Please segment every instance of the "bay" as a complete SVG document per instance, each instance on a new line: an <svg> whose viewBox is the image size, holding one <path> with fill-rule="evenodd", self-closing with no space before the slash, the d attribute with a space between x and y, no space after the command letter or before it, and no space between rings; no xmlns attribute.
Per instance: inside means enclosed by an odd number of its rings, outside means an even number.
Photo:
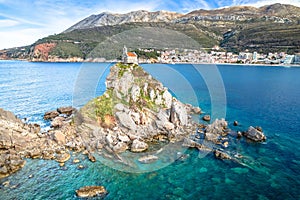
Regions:
<svg viewBox="0 0 300 200"><path fill-rule="evenodd" d="M250 125L257 126L262 126L267 137L267 142L259 144L249 143L244 140L236 141L236 147L230 151L244 155L246 165L242 166L236 163L216 160L211 153L201 158L197 150L189 149L184 153L190 155L184 160L179 160L161 169L147 173L129 173L113 169L100 162L91 163L78 154L74 154L74 158L79 157L85 169L77 170L77 164L72 164L72 159L66 163L67 170L63 170L55 161L29 160L24 168L11 176L0 180L0 185L6 181L10 181L10 187L0 187L0 199L76 199L74 190L86 185L104 185L109 192L107 199L300 199L300 183L299 179L300 155L299 151L300 141L300 68L288 68L271 66L209 65L195 65L187 64L165 65L153 64L143 66L152 76L161 81L170 89L174 96L185 102L200 106L207 114L212 114L216 117L224 117L228 120L231 127L234 120L238 120L239 126L235 129L246 130ZM28 122L36 122L46 128L48 124L42 118L45 111L51 110L61 106L73 105L79 107L95 96L101 95L105 90L105 78L109 71L110 63L36 63L16 61L0 61L0 107L12 111L21 118L28 118Z"/></svg>

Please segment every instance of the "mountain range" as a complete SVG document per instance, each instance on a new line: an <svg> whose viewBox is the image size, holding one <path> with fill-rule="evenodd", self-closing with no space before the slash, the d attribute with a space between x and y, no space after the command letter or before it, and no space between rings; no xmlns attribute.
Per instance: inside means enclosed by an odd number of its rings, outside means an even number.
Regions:
<svg viewBox="0 0 300 200"><path fill-rule="evenodd" d="M0 51L0 58L5 59L13 58L34 60L35 61L48 61L54 58L66 58L75 57L84 59L100 57L107 59L113 59L118 58L121 54L122 48L125 44L132 50L139 48L154 48L158 49L171 48L197 48L210 49L216 45L220 46L222 50L236 52L247 50L251 52L256 51L260 53L275 52L281 51L289 53L300 53L300 8L295 6L283 4L274 4L257 8L248 6L238 6L212 10L196 10L186 14L177 13L166 11L149 12L144 10L136 11L125 14L114 14L105 12L97 15L92 15L75 24L60 34L51 35L41 39L31 45L23 47L8 49Z"/></svg>

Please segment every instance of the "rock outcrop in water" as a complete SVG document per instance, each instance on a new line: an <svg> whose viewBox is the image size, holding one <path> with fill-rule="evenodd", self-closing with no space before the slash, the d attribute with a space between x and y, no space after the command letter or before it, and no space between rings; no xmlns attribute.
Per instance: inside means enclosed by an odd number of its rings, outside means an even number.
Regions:
<svg viewBox="0 0 300 200"><path fill-rule="evenodd" d="M0 108L0 178L5 177L15 172L24 166L26 162L22 158L20 151L22 151L27 144L25 144L35 139L39 136L37 135L40 131L40 127L36 124L30 125L25 124L12 113L4 110Z"/></svg>
<svg viewBox="0 0 300 200"><path fill-rule="evenodd" d="M84 152L92 162L95 162L95 158L91 153L102 151L114 155L119 154L127 150L134 152L143 152L147 150L151 142L160 140L177 141L181 140L195 130L197 125L190 118L189 114L192 112L201 112L200 108L194 108L190 105L186 105L176 100L160 82L154 79L139 66L135 65L129 65L117 64L111 68L111 72L106 80L107 90L102 96L92 100L77 113L72 107L62 107L54 111L46 112L44 116L44 120L51 120L51 125L52 129L44 133L40 133L40 127L36 124L25 124L19 119L14 116L11 112L0 110L0 147L1 151L0 168L0 177L4 177L23 167L25 163L24 158L53 159L61 163L66 162L70 157L70 151L80 152Z"/></svg>
<svg viewBox="0 0 300 200"><path fill-rule="evenodd" d="M261 142L266 140L266 136L263 134L262 129L258 127L254 128L255 127L250 126L247 131L243 133L244 136L249 139L256 142Z"/></svg>
<svg viewBox="0 0 300 200"><path fill-rule="evenodd" d="M67 161L70 157L69 151L65 145L66 141L68 141L69 137L75 137L75 133L72 127L66 117L62 125L60 130L52 130L48 132L44 133L39 132L41 131L39 124L25 124L12 113L11 112L0 109L0 178L5 177L15 172L24 166L25 162L24 158L41 159L51 159L56 160L59 162L63 162Z"/></svg>
<svg viewBox="0 0 300 200"><path fill-rule="evenodd" d="M186 147L196 148L201 152L214 152L216 158L234 160L232 155L225 150L230 145L228 123L223 119L215 121L208 125L198 124L192 121L191 114L201 114L201 109L182 103L172 96L167 89L158 81L153 78L138 65L125 65L119 63L112 67L106 81L107 89L103 95L92 100L79 111L71 107L62 107L44 114L44 120L50 120L52 129L44 133L40 133L40 126L36 124L25 124L10 112L0 109L0 178L7 176L23 167L25 163L24 158L55 160L62 166L71 158L70 151L81 152L86 155L91 162L97 161L93 153L98 153L105 157L116 159L123 162L121 154L126 151L137 153L144 152L151 148L153 143L161 142L165 144L179 142ZM248 131L244 133L245 137L258 142L267 139L259 128L250 127ZM158 155L151 155L147 154L137 160L141 163L148 164L160 159Z"/></svg>
<svg viewBox="0 0 300 200"><path fill-rule="evenodd" d="M199 114L201 108L194 108L189 105L184 104L172 97L168 90L158 81L154 79L138 65L125 65L120 63L112 67L106 81L107 91L101 96L91 101L80 110L80 125L78 122L78 130L81 136L88 135L93 137L85 137L88 148L92 151L104 148L106 152L111 152L118 154L128 150L134 152L142 152L147 150L151 142L164 138L169 141L177 141L181 140L192 132L196 131L197 124L192 121L190 117L191 112Z"/></svg>
<svg viewBox="0 0 300 200"><path fill-rule="evenodd" d="M76 195L81 198L90 198L99 196L103 197L104 196L108 193L104 187L102 186L86 186L81 188L77 190L76 191Z"/></svg>

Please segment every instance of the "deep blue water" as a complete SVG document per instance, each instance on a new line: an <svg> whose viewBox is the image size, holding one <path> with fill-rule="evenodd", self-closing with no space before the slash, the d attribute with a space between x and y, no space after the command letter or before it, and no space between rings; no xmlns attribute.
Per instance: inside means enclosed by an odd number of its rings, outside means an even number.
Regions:
<svg viewBox="0 0 300 200"><path fill-rule="evenodd" d="M257 66L219 65L218 67L210 65L143 65L153 76L164 83L176 97L183 101L199 106L207 113L211 114L215 117L225 117L229 122L232 129L233 120L238 120L240 125L234 129L245 130L251 125L256 126L262 126L267 137L267 142L260 144L247 143L245 140L231 141L236 144L230 151L242 154L245 158L245 166L234 162L217 160L210 153L204 157L200 155L197 150L189 149L185 153L190 155L183 161L176 161L166 167L147 173L130 173L113 169L104 165L99 161L93 164L86 160L80 161L86 168L78 171L76 164L72 164L72 158L66 164L67 170L62 170L55 161L29 160L24 168L10 177L0 180L1 185L4 181L10 181L10 187L0 187L0 199L76 199L74 191L83 185L104 185L109 192L107 199L300 199L300 175L299 171L300 163L300 102L300 68L292 68ZM88 64L74 63L34 63L10 61L0 61L0 107L12 111L22 118L26 117L31 122L38 122L44 127L48 124L41 120L44 112L61 106L72 105L79 107L89 99L102 93L105 89L104 80L108 70L109 64L99 63ZM84 159L81 155L72 155ZM28 178L32 173L34 178Z"/></svg>

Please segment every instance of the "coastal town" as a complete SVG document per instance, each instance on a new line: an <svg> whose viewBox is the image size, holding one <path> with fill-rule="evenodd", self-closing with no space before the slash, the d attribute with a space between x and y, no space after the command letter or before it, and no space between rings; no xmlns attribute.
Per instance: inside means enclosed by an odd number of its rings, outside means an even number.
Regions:
<svg viewBox="0 0 300 200"><path fill-rule="evenodd" d="M165 49L160 51L153 49L138 49L139 51L150 52L155 52L159 55L157 59L153 58L138 57L138 63L193 63L200 63L221 64L228 63L235 64L233 63L244 64L300 64L300 53L293 54L291 55L284 52L279 52L263 54L256 52L252 52L248 51L236 53L232 52L227 52L222 49L218 46L215 46L211 49L207 50L177 49Z"/></svg>
<svg viewBox="0 0 300 200"><path fill-rule="evenodd" d="M256 64L279 65L300 65L300 53L290 54L283 52L272 52L266 53L252 52L248 50L241 52L233 52L227 51L217 45L210 49L184 49L180 48L172 49L167 48L163 49L149 48L140 48L136 49L131 47L132 50L127 58L136 60L135 63L157 63L170 64L181 63L204 64ZM62 58L55 56L48 55L49 53L48 49L39 49L40 44L33 50L33 55L28 58L20 59L22 60L26 60L34 62L120 62L120 59L108 60L100 56L98 57L88 57L84 58L80 57L74 57ZM4 60L11 59L7 55L5 50L0 50L0 60ZM124 48L123 51L122 61L124 56Z"/></svg>

